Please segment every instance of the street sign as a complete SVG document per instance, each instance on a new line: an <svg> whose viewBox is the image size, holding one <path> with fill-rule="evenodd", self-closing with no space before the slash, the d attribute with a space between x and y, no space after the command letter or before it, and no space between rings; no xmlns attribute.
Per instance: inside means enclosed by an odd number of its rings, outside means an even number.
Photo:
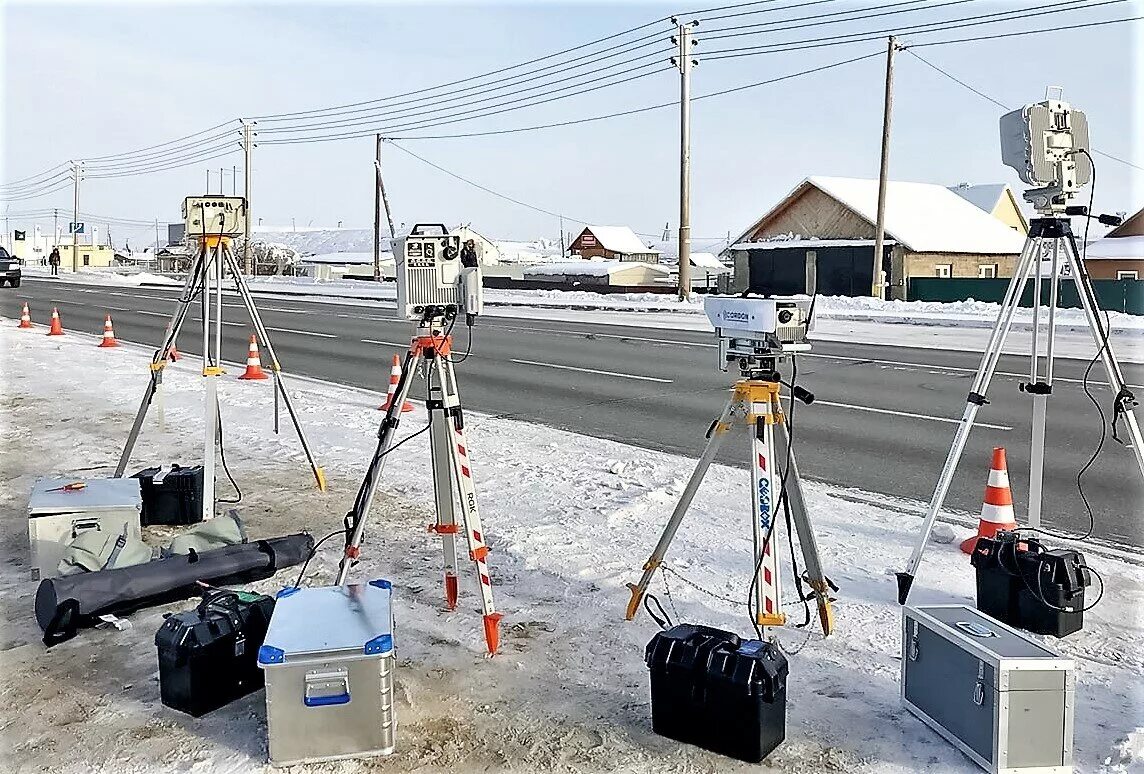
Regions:
<svg viewBox="0 0 1144 774"><path fill-rule="evenodd" d="M69 234L81 234L85 233L85 224L82 222L69 222Z"/></svg>

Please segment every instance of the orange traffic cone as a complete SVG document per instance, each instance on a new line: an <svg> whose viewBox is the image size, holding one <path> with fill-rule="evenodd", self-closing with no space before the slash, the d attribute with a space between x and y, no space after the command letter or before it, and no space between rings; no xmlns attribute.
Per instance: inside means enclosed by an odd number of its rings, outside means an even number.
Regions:
<svg viewBox="0 0 1144 774"><path fill-rule="evenodd" d="M108 314L105 319L103 335L101 341L98 346L102 348L114 347L118 347L119 343L116 339L114 334L111 316Z"/></svg>
<svg viewBox="0 0 1144 774"><path fill-rule="evenodd" d="M23 308L18 328L25 329L31 329L33 326L31 322L28 304L25 301Z"/></svg>
<svg viewBox="0 0 1144 774"><path fill-rule="evenodd" d="M250 338L245 372L237 378L241 380L262 380L268 378L267 374L262 370L258 349L256 341L256 337L253 333Z"/></svg>
<svg viewBox="0 0 1144 774"><path fill-rule="evenodd" d="M992 537L999 531L1016 529L1017 526L1014 513L1012 496L1007 469L1006 455L1004 447L995 447L993 451L991 467L985 492L977 534L961 543L960 548L965 553L972 554L980 537Z"/></svg>
<svg viewBox="0 0 1144 774"><path fill-rule="evenodd" d="M388 411L395 397L402 370L399 357L395 354L393 358L386 400L379 408L379 410ZM414 411L413 405L406 400L401 407L402 413Z"/></svg>
<svg viewBox="0 0 1144 774"><path fill-rule="evenodd" d="M53 308L50 329L47 335L64 335L60 318L57 308Z"/></svg>

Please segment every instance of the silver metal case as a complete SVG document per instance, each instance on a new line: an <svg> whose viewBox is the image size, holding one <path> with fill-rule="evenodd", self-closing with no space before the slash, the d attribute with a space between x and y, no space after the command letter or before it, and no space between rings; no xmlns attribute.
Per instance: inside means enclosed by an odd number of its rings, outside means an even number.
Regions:
<svg viewBox="0 0 1144 774"><path fill-rule="evenodd" d="M259 650L258 664L265 670L266 705L270 763L275 766L391 754L394 750L396 721L393 697L395 659L390 582L376 579L368 583L314 588L288 588L279 593L263 646Z"/></svg>
<svg viewBox="0 0 1144 774"><path fill-rule="evenodd" d="M904 606L903 612L901 697L905 708L935 730L982 767L993 774L1061 774L1072 772L1075 675L1073 660L1060 657L1025 634L964 605Z"/></svg>
<svg viewBox="0 0 1144 774"><path fill-rule="evenodd" d="M96 531L112 536L121 535L126 525L129 535L140 537L141 499L139 480L131 478L87 479L69 478L42 478L35 483L29 500L28 513L28 530L32 580L58 576L58 566L68 544L82 533ZM83 480L86 486L76 491L63 491L58 488Z"/></svg>

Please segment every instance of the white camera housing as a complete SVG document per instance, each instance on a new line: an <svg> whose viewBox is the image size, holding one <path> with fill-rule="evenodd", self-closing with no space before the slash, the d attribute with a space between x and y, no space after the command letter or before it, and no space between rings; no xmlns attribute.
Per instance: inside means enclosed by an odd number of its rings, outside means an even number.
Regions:
<svg viewBox="0 0 1144 774"><path fill-rule="evenodd" d="M483 292L481 268L475 257L462 259L461 236L449 234L444 226L417 224L409 234L397 241L395 253L395 273L397 285L397 313L399 317L415 321L421 321L434 316L452 316L463 313L471 317L481 313L483 305ZM442 233L429 234L424 232L430 228L437 229Z"/></svg>
<svg viewBox="0 0 1144 774"><path fill-rule="evenodd" d="M704 310L719 337L719 361L721 370L726 371L730 362L741 361L751 364L762 358L777 358L785 355L809 350L808 334L814 328L810 313L811 298L802 297L782 297L760 298L733 296L707 296L704 301Z"/></svg>
<svg viewBox="0 0 1144 774"><path fill-rule="evenodd" d="M1090 148L1088 124L1086 114L1060 99L1059 92L1056 97L1023 106L1002 116L999 123L1002 159L1004 164L1014 169L1023 183L1037 187L1024 192L1024 198L1042 212L1061 211L1073 195L1091 180L1092 166L1088 156L1078 151Z"/></svg>
<svg viewBox="0 0 1144 774"><path fill-rule="evenodd" d="M182 207L182 213L185 223L185 235L192 237L220 236L227 237L235 237L245 234L247 218L247 209L245 197L220 196L193 196L185 198Z"/></svg>

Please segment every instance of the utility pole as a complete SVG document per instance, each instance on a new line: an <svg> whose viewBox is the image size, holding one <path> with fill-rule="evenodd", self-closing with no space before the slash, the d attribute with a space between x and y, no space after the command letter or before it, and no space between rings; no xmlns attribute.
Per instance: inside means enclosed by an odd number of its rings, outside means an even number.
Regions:
<svg viewBox="0 0 1144 774"><path fill-rule="evenodd" d="M379 220L380 216L377 206L377 198L380 197L381 204L384 208L390 234L391 251L394 249L395 235L395 230L382 173L382 148L383 138L379 133L376 137L377 142L375 163L376 179L375 204L375 258L375 281L380 281L380 225Z"/></svg>
<svg viewBox="0 0 1144 774"><path fill-rule="evenodd" d="M157 216L154 223L155 227L155 244L152 256L156 257L159 247L160 236L159 235L159 226Z"/></svg>
<svg viewBox="0 0 1144 774"><path fill-rule="evenodd" d="M253 130L254 122L242 120L242 143L244 154L244 196L246 200L246 220L244 233L243 254L244 271L249 276L253 276L254 272L253 261L250 251L250 245L252 229L251 190L251 179L253 140L254 134Z"/></svg>
<svg viewBox="0 0 1144 774"><path fill-rule="evenodd" d="M881 276L883 262L885 206L888 176L888 163L892 108L893 64L895 53L899 47L896 37L890 36L888 40L885 85L884 110L881 145L881 151L876 220L876 229L873 262L872 295L877 298L885 298L885 289Z"/></svg>
<svg viewBox="0 0 1144 774"><path fill-rule="evenodd" d="M72 242L73 250L72 258L73 268L73 273L77 273L79 264L78 255L78 249L79 223L78 218L79 194L82 166L82 162L76 162L72 161L73 183L73 219L72 234L73 238Z"/></svg>
<svg viewBox="0 0 1144 774"><path fill-rule="evenodd" d="M382 138L380 134L375 134L375 188L373 220L374 227L373 236L373 278L375 282L381 282L380 261L380 239L381 197L381 172Z"/></svg>
<svg viewBox="0 0 1144 774"><path fill-rule="evenodd" d="M206 171L206 185L205 194L209 196L210 190L210 170L209 167Z"/></svg>
<svg viewBox="0 0 1144 774"><path fill-rule="evenodd" d="M561 257L563 258L565 255L565 248L564 227L562 214L559 219L560 233L560 237Z"/></svg>
<svg viewBox="0 0 1144 774"><path fill-rule="evenodd" d="M698 21L679 23L674 17L672 21L677 24L677 37L673 40L678 46L677 55L672 60L681 73L680 106L681 127L680 136L680 220L678 234L679 267L678 274L678 294L681 301L690 297L690 116L690 80L691 68L696 62L691 59L691 47L693 43L691 36L692 27L698 26Z"/></svg>
<svg viewBox="0 0 1144 774"><path fill-rule="evenodd" d="M53 248L56 247L59 240L58 217L58 208L53 208Z"/></svg>
<svg viewBox="0 0 1144 774"><path fill-rule="evenodd" d="M235 164L232 168L232 196L237 196L237 168Z"/></svg>
<svg viewBox="0 0 1144 774"><path fill-rule="evenodd" d="M224 168L220 168L219 172L220 188L220 195L225 195L224 188Z"/></svg>

